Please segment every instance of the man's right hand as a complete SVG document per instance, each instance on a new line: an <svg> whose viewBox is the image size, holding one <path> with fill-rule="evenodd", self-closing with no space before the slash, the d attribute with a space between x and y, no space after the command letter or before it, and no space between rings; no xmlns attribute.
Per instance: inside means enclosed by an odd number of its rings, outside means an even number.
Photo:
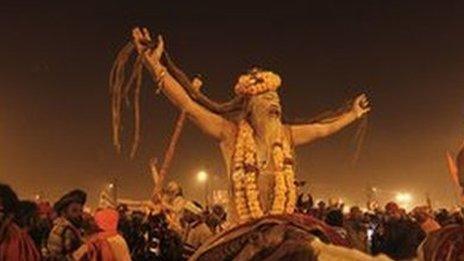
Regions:
<svg viewBox="0 0 464 261"><path fill-rule="evenodd" d="M163 39L161 35L158 36L158 43L154 49L150 48L150 44L152 41L149 31L145 28L141 29L137 27L132 30L133 41L136 48L137 52L144 54L146 59L152 64L158 64L160 60L162 54L164 50L164 43Z"/></svg>

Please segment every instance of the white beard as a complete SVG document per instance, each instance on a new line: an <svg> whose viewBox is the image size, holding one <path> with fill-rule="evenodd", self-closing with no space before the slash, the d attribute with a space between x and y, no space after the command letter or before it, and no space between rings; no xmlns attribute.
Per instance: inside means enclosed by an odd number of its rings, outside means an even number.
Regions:
<svg viewBox="0 0 464 261"><path fill-rule="evenodd" d="M275 183L275 179L274 175L269 175L272 173L273 165L271 166L273 146L276 142L281 142L280 137L281 139L282 124L278 118L274 117L263 117L258 120L259 121L254 123L256 127L254 127L255 131L257 147L256 146L259 161L267 162L265 169L261 170L261 175L258 176L258 180L259 200L264 211L269 211L272 207Z"/></svg>
<svg viewBox="0 0 464 261"><path fill-rule="evenodd" d="M279 118L266 116L261 118L255 122L251 122L251 124L255 130L256 137L258 142L262 142L260 143L267 149L267 154L271 153L271 150L274 144L280 140L282 129L282 124Z"/></svg>
<svg viewBox="0 0 464 261"><path fill-rule="evenodd" d="M272 147L273 144L278 141L281 136L282 127L282 123L278 119L274 118L270 119L267 119L263 125L262 126L262 133L263 137L262 137L266 144L269 148Z"/></svg>

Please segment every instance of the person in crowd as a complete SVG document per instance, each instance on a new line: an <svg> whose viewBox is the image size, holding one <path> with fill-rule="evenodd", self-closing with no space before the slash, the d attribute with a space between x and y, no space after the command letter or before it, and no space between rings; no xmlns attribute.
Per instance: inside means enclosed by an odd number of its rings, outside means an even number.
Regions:
<svg viewBox="0 0 464 261"><path fill-rule="evenodd" d="M374 245L374 249L372 249L372 254L383 253L396 260L412 259L416 257L416 250L425 237L425 232L423 231L418 223L407 216L403 216L400 209L396 203L391 202L386 205L385 219L378 230L377 228Z"/></svg>
<svg viewBox="0 0 464 261"><path fill-rule="evenodd" d="M28 260L32 261L41 260L40 253L27 231L23 230L16 224L15 220L18 216L17 212L19 205L19 200L15 192L8 185L0 183L0 261L17 260Z"/></svg>
<svg viewBox="0 0 464 261"><path fill-rule="evenodd" d="M168 206L177 213L181 212L186 202L183 195L183 191L181 187L177 182L172 181L167 184L167 185L164 191L163 196L163 205Z"/></svg>
<svg viewBox="0 0 464 261"><path fill-rule="evenodd" d="M16 218L16 222L22 229L28 233L33 240L39 250L41 246L41 235L38 230L38 224L39 218L38 211L38 207L35 203L31 201L24 200L19 202L18 207Z"/></svg>
<svg viewBox="0 0 464 261"><path fill-rule="evenodd" d="M122 236L123 236L127 243L129 247L130 250L131 248L131 240L129 235L131 234L131 219L130 221L128 206L125 204L119 204L116 209L119 215L118 226L118 231L120 231Z"/></svg>
<svg viewBox="0 0 464 261"><path fill-rule="evenodd" d="M194 250L185 249L180 235L175 231L169 228L168 221L164 212L160 212L156 213L152 212L148 213L143 213L138 211L134 211L131 213L125 211L126 218L127 234L123 237L127 239L131 255L132 260L185 260L192 254Z"/></svg>
<svg viewBox="0 0 464 261"><path fill-rule="evenodd" d="M321 220L323 220L325 219L326 211L327 211L326 204L325 202L321 200L317 204L317 210L315 212L315 217Z"/></svg>
<svg viewBox="0 0 464 261"><path fill-rule="evenodd" d="M203 210L200 205L190 201L185 204L181 219L184 229L184 234L183 238L185 243L195 249L197 249L209 238L213 235L213 232L204 221L204 217L202 216Z"/></svg>
<svg viewBox="0 0 464 261"><path fill-rule="evenodd" d="M438 222L441 227L443 227L451 223L450 216L450 215L447 209L441 208L437 210L435 216L436 221Z"/></svg>
<svg viewBox="0 0 464 261"><path fill-rule="evenodd" d="M143 257L146 243L145 228L147 220L144 213L137 211L133 211L127 218L128 222L126 225L127 227L123 233L130 250L132 256L134 260L138 260L138 257Z"/></svg>
<svg viewBox="0 0 464 261"><path fill-rule="evenodd" d="M226 222L227 216L227 214L223 206L219 205L220 204L216 204L211 207L211 211L208 211L206 214L205 223L213 233L213 234L217 234L225 229L221 226Z"/></svg>
<svg viewBox="0 0 464 261"><path fill-rule="evenodd" d="M73 258L76 260L91 260L126 261L131 260L130 253L127 244L122 236L117 231L119 215L117 211L109 208L105 208L97 211L94 216L95 225L97 225L98 231L89 237L86 243L73 253Z"/></svg>
<svg viewBox="0 0 464 261"><path fill-rule="evenodd" d="M358 206L352 206L344 224L344 227L347 232L348 237L353 247L363 252L367 252L367 226L364 222L364 218L363 214L361 210Z"/></svg>
<svg viewBox="0 0 464 261"><path fill-rule="evenodd" d="M183 191L181 187L177 182L171 181L167 185L163 192L162 202L163 210L166 214L170 227L180 233L182 232L180 221L181 213L187 201L183 195Z"/></svg>
<svg viewBox="0 0 464 261"><path fill-rule="evenodd" d="M397 220L401 219L402 215L402 210L401 212L399 205L394 202L388 202L385 206L385 217L387 220L394 219L392 220Z"/></svg>
<svg viewBox="0 0 464 261"><path fill-rule="evenodd" d="M311 194L307 193L305 194L301 193L298 197L296 205L296 211L300 213L306 214L310 214L314 204Z"/></svg>
<svg viewBox="0 0 464 261"><path fill-rule="evenodd" d="M418 223L423 231L427 234L428 234L441 228L440 224L434 219L433 214L430 209L429 210L427 206L418 206L413 209L411 215Z"/></svg>
<svg viewBox="0 0 464 261"><path fill-rule="evenodd" d="M47 242L48 258L54 260L63 260L70 259L72 254L83 244L82 233L81 229L83 218L83 210L86 200L86 194L83 190L76 189L64 195L60 200L55 203L54 208L58 214L58 218L54 221L54 225L51 231Z"/></svg>
<svg viewBox="0 0 464 261"><path fill-rule="evenodd" d="M35 229L31 234L34 234L35 242L38 238L40 240L39 245L40 245L40 249L42 256L47 256L48 251L47 248L47 243L50 232L53 226L53 221L56 217L56 213L50 203L45 201L37 202L37 210L38 220Z"/></svg>
<svg viewBox="0 0 464 261"><path fill-rule="evenodd" d="M344 216L341 210L336 208L329 210L329 211L326 216L324 221L334 229L343 239L347 239L348 237L347 231L344 228Z"/></svg>
<svg viewBox="0 0 464 261"><path fill-rule="evenodd" d="M159 214L149 215L145 229L145 234L146 242L145 253L150 257L154 257L155 260L180 260L188 258L192 253L193 251L185 248L181 237L174 229L170 229L165 213L157 213Z"/></svg>

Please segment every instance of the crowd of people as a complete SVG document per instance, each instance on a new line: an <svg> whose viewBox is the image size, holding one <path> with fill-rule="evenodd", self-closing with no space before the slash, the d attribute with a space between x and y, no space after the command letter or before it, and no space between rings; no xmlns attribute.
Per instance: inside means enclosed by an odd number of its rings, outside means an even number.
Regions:
<svg viewBox="0 0 464 261"><path fill-rule="evenodd" d="M129 209L127 205L121 204L113 208L107 207L98 208L92 213L87 213L84 209L86 202L86 193L79 189L68 192L53 205L43 202L20 200L11 187L0 183L0 260L186 260L203 244L213 237L231 227L225 206L215 205L206 208L196 202L185 199L178 185L171 183L166 191L167 199L164 205L169 206L160 211L145 212ZM329 232L340 238L345 246L372 255L384 254L395 260L412 260L419 257L422 245L427 235L444 227L464 227L463 211L449 211L445 209L433 210L429 207L421 206L407 212L392 201L382 208L365 211L354 205L345 213L343 204L318 202L315 205L310 194L300 194L295 211L295 215L309 216L321 222Z"/></svg>
<svg viewBox="0 0 464 261"><path fill-rule="evenodd" d="M305 200L301 194L298 203L297 211L317 218L323 220L332 227L350 243L350 246L364 252L374 255L383 253L396 260L410 260L416 258L420 250L419 247L428 234L443 227L452 226L464 226L464 218L462 209L449 211L443 208L435 210L428 206L419 206L408 212L393 202L387 203L384 208L375 208L369 211L363 211L359 206L354 206L350 207L348 213L343 212L344 204L335 203L327 205L321 200L315 207L311 195L305 195Z"/></svg>

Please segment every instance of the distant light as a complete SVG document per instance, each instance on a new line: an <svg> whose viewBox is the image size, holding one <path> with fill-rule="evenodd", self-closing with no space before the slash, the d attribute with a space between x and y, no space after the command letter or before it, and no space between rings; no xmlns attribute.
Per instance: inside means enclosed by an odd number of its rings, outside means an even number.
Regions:
<svg viewBox="0 0 464 261"><path fill-rule="evenodd" d="M372 191L375 192L379 191L378 190L376 187L372 187Z"/></svg>
<svg viewBox="0 0 464 261"><path fill-rule="evenodd" d="M205 183L208 178L208 174L204 171L199 171L197 175L197 180L202 183L203 183L204 181Z"/></svg>
<svg viewBox="0 0 464 261"><path fill-rule="evenodd" d="M411 194L407 193L398 193L395 197L396 201L399 203L409 203L412 199L412 198Z"/></svg>
<svg viewBox="0 0 464 261"><path fill-rule="evenodd" d="M112 183L111 183L107 186L111 189L114 188L114 184Z"/></svg>

